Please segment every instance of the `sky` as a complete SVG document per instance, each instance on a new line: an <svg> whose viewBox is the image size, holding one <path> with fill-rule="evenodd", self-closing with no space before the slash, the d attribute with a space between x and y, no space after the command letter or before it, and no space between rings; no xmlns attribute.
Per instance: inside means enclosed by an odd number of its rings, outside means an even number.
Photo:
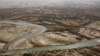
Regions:
<svg viewBox="0 0 100 56"><path fill-rule="evenodd" d="M76 3L77 4L81 4L79 3L86 5L84 4L95 5L98 3L98 5L100 1L98 0L0 0L0 8L9 7L32 7L37 6L50 5L54 4L57 5L61 5L65 6L62 4L67 4L71 3L72 4Z"/></svg>

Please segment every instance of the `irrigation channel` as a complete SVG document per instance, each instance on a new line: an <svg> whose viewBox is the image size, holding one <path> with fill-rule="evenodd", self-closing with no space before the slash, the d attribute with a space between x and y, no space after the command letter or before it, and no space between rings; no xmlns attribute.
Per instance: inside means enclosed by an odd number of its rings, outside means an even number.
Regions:
<svg viewBox="0 0 100 56"><path fill-rule="evenodd" d="M29 25L35 27L36 27L36 29L37 31L29 34L26 36L27 35L23 36L20 36L15 39L10 41L3 47L2 51L9 52L16 52L27 53L31 53L37 51L49 51L61 49L67 49L78 48L91 46L100 45L100 38L93 39L91 40L83 41L70 45L59 45L55 46L57 45L51 46L39 47L27 48L19 49L15 49L11 48L14 46L12 45L16 43L19 44L21 42L26 40L34 36L34 37L38 36L42 34L46 31L46 28L43 26L38 25L29 23L22 21L18 21L4 20L0 20L0 24L3 23L7 24L11 23L9 24L22 25L27 25L28 26Z"/></svg>

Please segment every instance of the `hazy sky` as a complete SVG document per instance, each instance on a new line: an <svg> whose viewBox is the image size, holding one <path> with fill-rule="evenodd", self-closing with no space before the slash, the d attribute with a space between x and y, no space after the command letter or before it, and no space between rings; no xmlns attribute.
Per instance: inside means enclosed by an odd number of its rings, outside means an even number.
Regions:
<svg viewBox="0 0 100 56"><path fill-rule="evenodd" d="M74 3L81 4L79 3L87 4L94 5L100 2L99 0L0 0L0 8L5 7L14 7L15 6L22 7L35 6L47 5L51 5L54 4L59 5L71 3L73 4Z"/></svg>

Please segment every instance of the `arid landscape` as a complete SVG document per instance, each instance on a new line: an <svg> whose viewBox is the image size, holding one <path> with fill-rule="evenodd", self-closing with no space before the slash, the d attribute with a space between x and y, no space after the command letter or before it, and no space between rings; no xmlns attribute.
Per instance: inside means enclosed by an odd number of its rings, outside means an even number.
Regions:
<svg viewBox="0 0 100 56"><path fill-rule="evenodd" d="M98 1L98 3L96 2L98 4L94 5L91 5L92 3L88 5L84 4L85 3L81 4L71 4L73 3L69 4L63 4L66 6L46 6L30 7L19 7L7 8L1 7L0 10L0 20L19 20L28 22L39 25L43 26L47 28L47 31L42 34L36 37L38 38L35 39L33 38L26 41L25 43L32 45L34 47L40 47L52 45L69 45L77 43L83 41L85 41L97 38L100 39L100 6ZM0 55L17 56L100 56L100 45L98 45L96 46L85 47L79 48L67 49L61 50L45 51L29 53L25 53L21 54L20 52L16 52L9 54L10 53L4 54L1 53ZM2 35L2 31L0 31L0 35L1 33ZM72 5L76 5L77 6L72 6ZM2 29L0 26L0 30ZM20 31L19 35L21 33ZM26 43L29 42L31 43ZM1 35L0 36L1 39Z"/></svg>

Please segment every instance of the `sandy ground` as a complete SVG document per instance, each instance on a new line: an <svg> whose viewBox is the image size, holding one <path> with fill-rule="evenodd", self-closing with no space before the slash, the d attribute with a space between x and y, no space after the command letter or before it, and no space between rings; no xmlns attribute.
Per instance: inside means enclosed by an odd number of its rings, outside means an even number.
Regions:
<svg viewBox="0 0 100 56"><path fill-rule="evenodd" d="M17 46L20 46L21 47L23 43L26 45L34 47L40 47L48 45L63 45L68 44L66 45L77 43L81 41L91 40L92 39L96 38L100 38L100 8L98 7L93 6L95 7L93 7L91 6L87 8L75 7L71 7L69 6L68 8L58 7L47 7L37 8L39 7L33 8L18 8L4 9L0 9L0 20L8 19L11 20L21 20L30 22L36 24L44 26L47 28L47 31L41 35L34 39L35 38L29 39L27 40L22 43L21 43ZM26 53L22 54L19 52L9 53L4 55L13 56L100 56L100 46L98 45L99 46L95 46L80 48L73 49L61 50L57 50L44 52L40 52ZM0 33L0 37L3 33L2 32L4 32L0 26L0 30L1 31ZM23 31L24 28L21 26ZM6 33L6 34L11 34L7 32ZM12 27L10 27L11 30L11 28L15 29ZM7 28L5 27L5 29L9 29ZM21 32L20 30L18 34ZM19 26L18 30L20 28ZM12 34L14 34L13 32ZM26 47L25 45L24 47ZM3 25L0 25L1 26Z"/></svg>

